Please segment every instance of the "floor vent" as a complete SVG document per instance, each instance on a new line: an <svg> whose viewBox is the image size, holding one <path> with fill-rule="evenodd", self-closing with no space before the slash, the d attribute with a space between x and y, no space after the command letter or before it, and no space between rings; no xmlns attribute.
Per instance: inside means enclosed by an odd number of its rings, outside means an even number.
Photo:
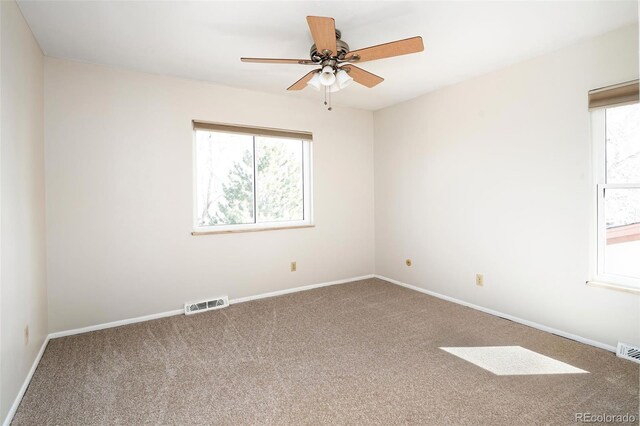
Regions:
<svg viewBox="0 0 640 426"><path fill-rule="evenodd" d="M223 308L229 305L228 296L224 296L219 298L201 301L189 303L184 304L185 313L186 315Z"/></svg>
<svg viewBox="0 0 640 426"><path fill-rule="evenodd" d="M633 361L640 364L640 347L635 346L619 342L617 348L617 356L626 359Z"/></svg>

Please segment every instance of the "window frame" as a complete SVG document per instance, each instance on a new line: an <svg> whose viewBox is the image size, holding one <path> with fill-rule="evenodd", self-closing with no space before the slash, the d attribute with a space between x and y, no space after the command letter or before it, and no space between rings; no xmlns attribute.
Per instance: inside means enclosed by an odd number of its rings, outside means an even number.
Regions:
<svg viewBox="0 0 640 426"><path fill-rule="evenodd" d="M606 189L628 189L640 188L640 183L616 183L607 183L606 178L606 108L591 110L592 163L593 176L591 180L591 191L595 189L593 208L593 215L591 236L592 245L590 267L590 279L586 284L604 287L640 294L640 279L613 274L605 273L605 251L607 235L604 207ZM621 105L613 105L609 108L614 108Z"/></svg>
<svg viewBox="0 0 640 426"><path fill-rule="evenodd" d="M303 190L303 219L291 221L287 220L266 222L257 222L258 214L255 203L257 185L256 180L257 174L255 157L256 145L256 137L283 139L276 136L259 134L249 131L255 128L247 128L247 132L241 132L193 128L192 135L192 235L201 235L225 233L237 233L314 227L313 212L313 163L312 140L289 138L294 142L302 142L302 168ZM254 223L197 226L198 218L198 190L197 147L197 131L206 131L211 132L245 134L253 137L254 161L253 179L254 191Z"/></svg>

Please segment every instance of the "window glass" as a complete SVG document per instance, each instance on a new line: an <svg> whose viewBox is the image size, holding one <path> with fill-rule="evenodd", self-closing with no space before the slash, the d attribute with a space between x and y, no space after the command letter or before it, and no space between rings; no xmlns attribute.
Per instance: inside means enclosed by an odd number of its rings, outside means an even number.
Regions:
<svg viewBox="0 0 640 426"><path fill-rule="evenodd" d="M254 222L253 177L253 137L245 135L202 131L196 131L197 183L197 226L211 226L223 224L245 224Z"/></svg>
<svg viewBox="0 0 640 426"><path fill-rule="evenodd" d="M257 172L256 189L257 222L283 221L302 220L304 215L303 200L303 142L272 138L256 137L256 168Z"/></svg>
<svg viewBox="0 0 640 426"><path fill-rule="evenodd" d="M598 143L604 143L604 158L600 159L604 172L600 179L598 190L599 204L598 217L598 277L603 281L636 286L640 285L640 104L607 108L604 115L605 133L605 140Z"/></svg>
<svg viewBox="0 0 640 426"><path fill-rule="evenodd" d="M638 104L630 105L606 109L606 183L640 183L640 108Z"/></svg>
<svg viewBox="0 0 640 426"><path fill-rule="evenodd" d="M636 278L640 278L640 188L627 188L621 189L605 188L604 202L606 233L606 240L604 266L604 273L618 275Z"/></svg>
<svg viewBox="0 0 640 426"><path fill-rule="evenodd" d="M285 138L271 137L198 129L195 133L195 203L194 228L213 227L235 229L266 227L311 225L310 198L310 141Z"/></svg>

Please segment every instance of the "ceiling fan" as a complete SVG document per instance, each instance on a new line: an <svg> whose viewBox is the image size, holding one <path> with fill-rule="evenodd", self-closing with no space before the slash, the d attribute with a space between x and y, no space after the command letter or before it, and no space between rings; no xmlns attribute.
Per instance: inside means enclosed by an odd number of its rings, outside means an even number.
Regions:
<svg viewBox="0 0 640 426"><path fill-rule="evenodd" d="M242 62L310 65L321 67L311 71L293 84L287 90L301 90L308 85L318 90L325 88L325 105L329 105L331 111L330 94L346 87L354 81L367 87L371 88L382 82L383 78L360 68L352 64L420 52L424 50L423 42L420 36L391 42L352 51L350 51L348 44L341 39L341 32L335 28L335 20L330 17L307 16L307 20L314 42L310 50L310 59L295 59L253 58L241 57Z"/></svg>

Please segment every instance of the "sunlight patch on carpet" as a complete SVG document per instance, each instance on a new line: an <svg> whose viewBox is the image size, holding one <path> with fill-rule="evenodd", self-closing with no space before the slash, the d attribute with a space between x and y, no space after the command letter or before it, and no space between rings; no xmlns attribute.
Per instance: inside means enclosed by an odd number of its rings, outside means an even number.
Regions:
<svg viewBox="0 0 640 426"><path fill-rule="evenodd" d="M521 375L566 374L589 373L586 371L519 346L488 346L486 347L441 347L441 349L491 372L497 375Z"/></svg>

